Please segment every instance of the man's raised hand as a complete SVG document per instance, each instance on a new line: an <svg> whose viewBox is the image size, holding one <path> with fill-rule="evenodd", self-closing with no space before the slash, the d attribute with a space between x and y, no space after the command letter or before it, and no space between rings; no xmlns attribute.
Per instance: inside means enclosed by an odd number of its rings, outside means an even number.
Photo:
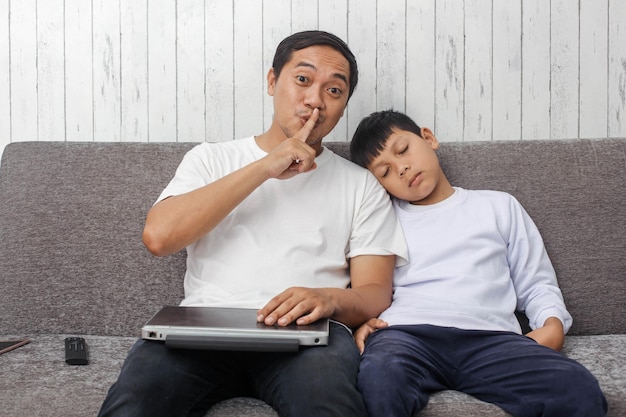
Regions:
<svg viewBox="0 0 626 417"><path fill-rule="evenodd" d="M267 172L270 178L286 179L291 178L297 174L310 171L316 168L315 158L317 154L316 150L307 144L306 142L314 128L319 116L319 109L314 109L310 117L298 132L281 143L263 158L266 165Z"/></svg>

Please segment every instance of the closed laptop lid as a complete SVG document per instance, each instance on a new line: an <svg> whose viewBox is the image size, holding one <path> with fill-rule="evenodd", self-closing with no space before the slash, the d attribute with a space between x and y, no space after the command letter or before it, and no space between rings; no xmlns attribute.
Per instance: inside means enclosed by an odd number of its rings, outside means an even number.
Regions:
<svg viewBox="0 0 626 417"><path fill-rule="evenodd" d="M142 339L164 341L167 347L175 348L254 351L296 351L302 346L322 346L328 343L329 319L322 319L312 324L303 326L293 324L283 327L265 325L256 321L258 310L241 308L172 306L165 306L154 315L142 328Z"/></svg>

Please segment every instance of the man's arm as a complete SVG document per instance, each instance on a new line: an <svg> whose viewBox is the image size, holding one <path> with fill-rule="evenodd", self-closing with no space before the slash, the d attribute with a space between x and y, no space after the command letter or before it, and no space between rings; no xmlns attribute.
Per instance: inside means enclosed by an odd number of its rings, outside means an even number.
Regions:
<svg viewBox="0 0 626 417"><path fill-rule="evenodd" d="M205 186L187 193L167 198L154 205L148 213L143 233L143 242L150 252L159 257L175 253L197 240L212 230L235 208L258 187L270 178L286 179L315 168L316 151L304 142L314 127L319 113L317 109L303 127L291 138L285 140L263 158Z"/></svg>
<svg viewBox="0 0 626 417"><path fill-rule="evenodd" d="M376 317L392 304L392 289L393 273L396 261L396 256L363 255L351 258L350 265L351 287L343 300L339 302L333 318L352 327L358 326L372 317Z"/></svg>
<svg viewBox="0 0 626 417"><path fill-rule="evenodd" d="M259 311L258 320L270 325L276 324L283 326L293 322L302 325L311 323L323 317L329 317L352 327L356 327L372 317L376 317L391 304L392 292L392 279L395 262L395 255L382 256L376 255L362 255L350 259L351 288L346 289L328 288L312 288L292 287L277 295L265 306Z"/></svg>
<svg viewBox="0 0 626 417"><path fill-rule="evenodd" d="M143 234L143 242L150 252L158 256L164 256L177 252L209 232L216 226L251 193L268 178L261 164L257 161L214 182L185 194L169 197L159 202L150 209L147 216Z"/></svg>

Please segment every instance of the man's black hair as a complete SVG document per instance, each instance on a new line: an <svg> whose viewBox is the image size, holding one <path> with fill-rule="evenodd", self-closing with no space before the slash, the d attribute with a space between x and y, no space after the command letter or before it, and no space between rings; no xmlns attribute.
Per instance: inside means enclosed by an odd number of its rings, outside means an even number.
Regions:
<svg viewBox="0 0 626 417"><path fill-rule="evenodd" d="M385 147L387 140L395 130L402 130L411 132L421 137L421 128L408 116L403 113L392 110L385 110L370 114L361 120L353 136L350 146L351 160L362 167L367 167L380 153Z"/></svg>
<svg viewBox="0 0 626 417"><path fill-rule="evenodd" d="M342 54L346 58L349 63L350 72L349 77L349 91L348 100L352 95L358 82L358 69L355 57L345 42L335 35L327 32L314 30L295 33L289 36L280 42L276 50L272 65L277 79L283 67L291 58L293 52L299 50L312 46L322 45L331 47Z"/></svg>

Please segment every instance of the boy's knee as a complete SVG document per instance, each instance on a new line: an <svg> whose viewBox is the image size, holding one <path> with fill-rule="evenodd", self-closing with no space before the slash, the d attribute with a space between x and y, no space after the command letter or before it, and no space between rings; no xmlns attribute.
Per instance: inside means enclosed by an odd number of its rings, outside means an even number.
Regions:
<svg viewBox="0 0 626 417"><path fill-rule="evenodd" d="M570 385L572 392L570 400L578 403L577 407L580 412L579 416L604 416L607 412L608 408L606 399L596 378L590 372L583 368L577 372L577 374L572 376L572 381Z"/></svg>
<svg viewBox="0 0 626 417"><path fill-rule="evenodd" d="M601 417L606 415L608 408L606 399L596 378L585 368L581 365L577 363L559 380L565 395L558 395L551 398L552 405L553 413L549 413L545 415L562 416L564 410L570 410L570 416L575 417L575 416L588 417L588 416Z"/></svg>

